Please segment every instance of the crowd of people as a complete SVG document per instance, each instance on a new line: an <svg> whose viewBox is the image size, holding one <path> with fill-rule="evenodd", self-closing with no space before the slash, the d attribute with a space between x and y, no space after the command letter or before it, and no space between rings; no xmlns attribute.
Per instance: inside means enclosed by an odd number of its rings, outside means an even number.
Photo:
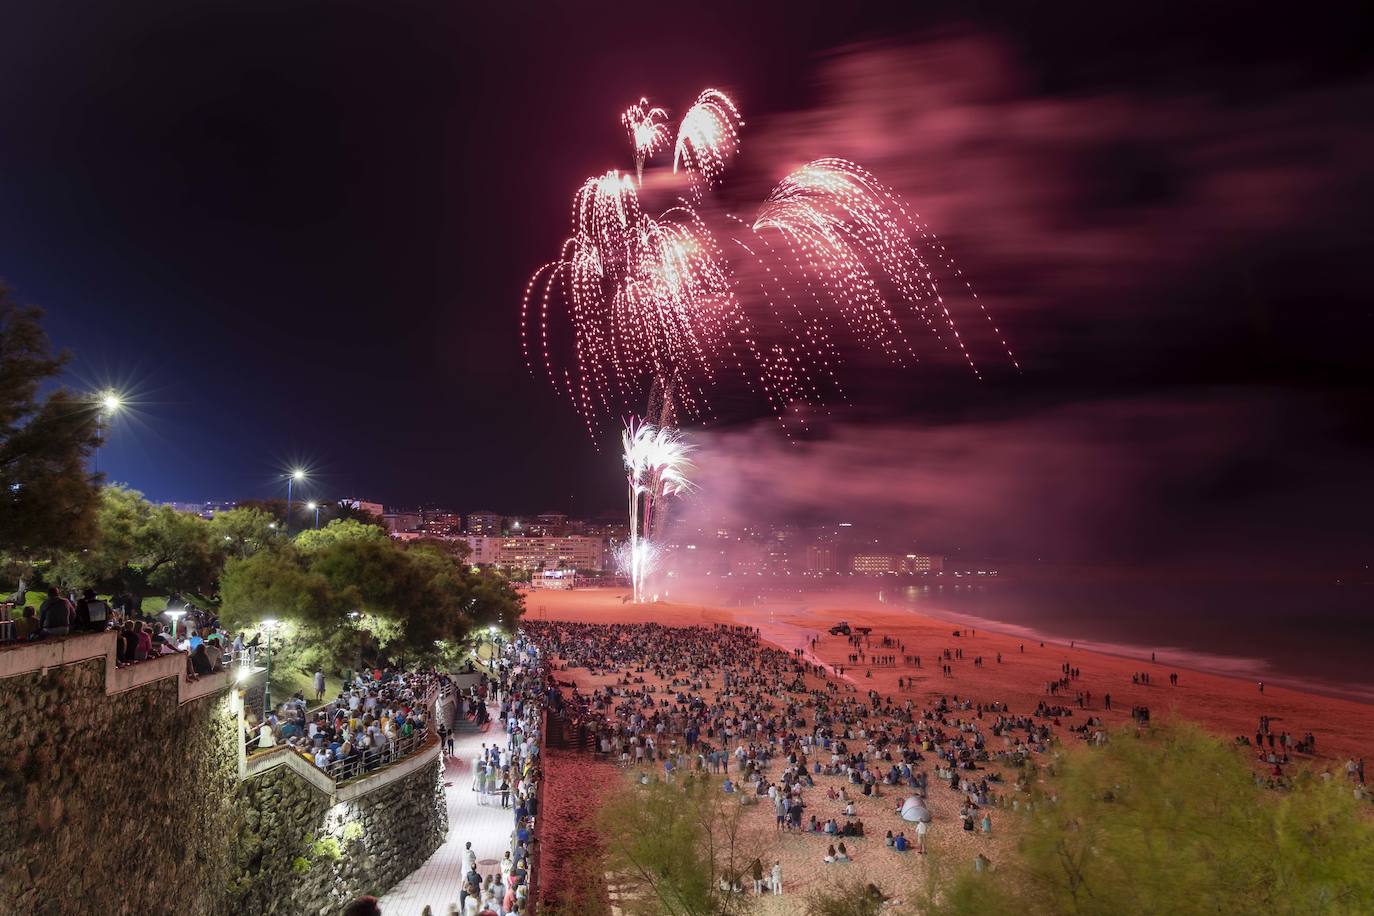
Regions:
<svg viewBox="0 0 1374 916"><path fill-rule="evenodd" d="M249 750L262 750L285 745L341 780L362 773L392 759L409 744L416 745L429 734L437 703L455 693L454 683L447 675L431 670L406 672L390 667L357 672L345 679L336 698L312 710L301 692L273 708L259 721L246 717L244 740ZM323 672L317 672L318 695L322 693Z"/></svg>
<svg viewBox="0 0 1374 916"><path fill-rule="evenodd" d="M513 822L508 844L495 870L483 876L473 844L467 843L463 852L464 871L458 900L449 902L448 913L463 916L515 916L532 911L530 897L537 855L536 822L539 814L540 754L542 720L548 680L547 667L532 644L520 637L505 646L490 675L485 675L474 689L468 705L473 722L486 722L488 703L494 699L505 741L484 742L473 757L471 790L478 806L498 800L502 807L512 810Z"/></svg>
<svg viewBox="0 0 1374 916"><path fill-rule="evenodd" d="M182 603L176 595L169 599L169 606L177 603L180 621L169 624L143 611L142 603L130 592L116 593L107 599L98 597L92 588L64 594L56 587L50 587L39 607L25 606L14 624L14 637L17 642L30 642L48 638L116 631L116 665L122 667L176 652L186 653L187 677L192 679L224 669L232 660L249 650L242 633L235 639L220 626L219 618L213 612Z"/></svg>
<svg viewBox="0 0 1374 916"><path fill-rule="evenodd" d="M614 681L589 689L560 678L565 715L590 738L598 753L626 768L653 769L670 781L678 772L697 771L723 776L722 790L738 796L742 804L768 804L778 830L814 835L827 844L817 856L828 863L850 861L854 853L833 841L868 835L853 801L892 795L900 817L903 799L926 800L930 785L943 783L953 795L966 830L991 821L986 809L1000 804L1001 765L1015 767L1048 747L1053 735L1043 717L1013 716L1003 703L981 705L958 697L940 697L926 704L859 689L802 656L766 646L752 626L667 627L656 624L591 624L567 622L527 622L524 629L554 663L554 675L579 668ZM828 786L821 800L812 795L822 781Z"/></svg>

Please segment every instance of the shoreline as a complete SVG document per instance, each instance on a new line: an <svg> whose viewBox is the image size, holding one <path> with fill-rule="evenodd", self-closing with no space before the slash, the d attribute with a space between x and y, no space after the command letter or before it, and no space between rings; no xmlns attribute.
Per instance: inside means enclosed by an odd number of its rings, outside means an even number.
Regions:
<svg viewBox="0 0 1374 916"><path fill-rule="evenodd" d="M886 693L966 694L982 701L1013 702L1018 709L1033 708L1038 701L1071 703L1073 694L1048 695L1044 685L1057 677L1061 663L1070 663L1084 673L1078 688L1092 692L1082 714L1104 716L1113 724L1127 720L1132 705L1149 706L1155 716L1174 716L1198 723L1221 737L1253 736L1260 716L1268 716L1275 728L1299 736L1311 730L1318 737L1318 765L1374 753L1374 701L1349 694L1332 696L1308 686L1290 686L1282 676L1265 679L1265 692L1260 694L1255 683L1234 672L1215 672L1192 666L1186 650L1180 655L1155 661L1084 644L1011 634L976 619L968 623L850 594L815 595L811 602L774 602L733 608L701 602L662 602L650 605L621 604L624 589L583 589L529 593L527 600L529 619L565 619L596 623L649 622L684 626L731 622L758 627L763 638L786 650L808 647L812 636L821 637L814 656L830 665L841 663L855 684L864 683ZM922 655L931 663L924 667L852 665L845 661L848 648L844 638L827 636L828 627L841 620L872 627L874 640L889 634L907 643L907 652ZM962 648L967 654L950 677L938 676L936 654L945 648ZM1151 684L1132 684L1132 673L1149 671ZM898 689L897 678L915 677L914 688ZM953 629L975 628L976 636L952 637ZM1098 700L1110 692L1112 709L1106 712ZM1180 673L1179 687L1168 686L1168 673ZM977 668L970 660L976 651L988 660ZM1004 662L991 661L1000 651Z"/></svg>
<svg viewBox="0 0 1374 916"><path fill-rule="evenodd" d="M754 605L740 606L714 605L708 600L688 599L685 604L715 606L727 611L746 611L752 608L776 611L809 610L836 614L836 622L847 615L876 611L898 614L908 614L921 621L946 624L956 627L974 627L1015 639L1055 645L1073 651L1085 650L1097 654L1146 664L1165 665L1177 670L1288 688L1296 691L1364 704L1374 704L1374 684L1324 681L1275 669L1269 660L1255 656L1229 654L1163 644L1151 646L1128 642L1098 641L1067 636L1025 625L958 611L932 604L917 608L904 603L884 600L882 588L875 593L865 590L840 590L810 595L811 601L766 600ZM677 602L667 601L659 604L671 605Z"/></svg>

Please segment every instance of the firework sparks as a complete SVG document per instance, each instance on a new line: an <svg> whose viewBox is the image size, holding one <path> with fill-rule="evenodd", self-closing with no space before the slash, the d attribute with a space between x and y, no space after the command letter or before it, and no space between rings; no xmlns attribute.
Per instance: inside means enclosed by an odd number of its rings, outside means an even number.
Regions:
<svg viewBox="0 0 1374 916"><path fill-rule="evenodd" d="M698 198L704 189L718 185L726 164L736 153L739 147L738 132L743 122L733 101L720 90L708 89L701 93L681 121L674 152L674 171L684 169L692 180L693 191Z"/></svg>
<svg viewBox="0 0 1374 916"><path fill-rule="evenodd" d="M574 197L571 231L558 258L535 271L522 304L522 344L531 369L540 360L553 386L570 397L592 434L598 417L618 413L643 397L645 381L674 392L673 403L694 417L710 414L707 393L721 370L738 370L748 386L762 393L783 424L806 422L804 409L844 396L839 370L849 349L872 347L898 366L916 360L911 331L919 327L980 372L954 318L941 278L957 280L973 303L983 308L938 239L892 190L854 162L831 158L811 161L779 181L751 221L728 217L729 258L697 205L704 190L719 184L727 162L737 153L741 117L732 100L717 90L705 90L681 120L673 168L687 171L693 197L654 216L642 210L636 180L615 170L587 180ZM637 165L657 148L661 119L643 99L621 118L635 141ZM984 309L986 321L1013 365L1017 363L1001 332Z"/></svg>
<svg viewBox="0 0 1374 916"><path fill-rule="evenodd" d="M642 185L644 163L654 154L668 143L667 112L663 108L650 106L647 98L641 98L639 103L628 108L622 115L621 120L629 135L635 152L637 180Z"/></svg>
<svg viewBox="0 0 1374 916"><path fill-rule="evenodd" d="M652 539L662 524L662 501L666 498L684 493L691 489L690 475L694 468L690 455L693 449L675 429L636 422L632 417L622 432L623 459L628 486L630 538L626 555L635 601L642 602L646 595L646 582L657 554Z"/></svg>

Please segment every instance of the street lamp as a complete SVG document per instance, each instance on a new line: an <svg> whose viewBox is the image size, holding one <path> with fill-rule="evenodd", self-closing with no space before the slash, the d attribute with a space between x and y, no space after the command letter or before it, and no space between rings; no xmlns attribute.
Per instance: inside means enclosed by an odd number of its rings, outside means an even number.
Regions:
<svg viewBox="0 0 1374 916"><path fill-rule="evenodd" d="M183 609L173 610L170 609L165 611L165 614L172 619L172 641L176 642L178 624L181 617L185 616L187 612Z"/></svg>
<svg viewBox="0 0 1374 916"><path fill-rule="evenodd" d="M314 528L319 529L319 514L320 508L319 504L313 501L311 501L306 504L308 510L313 511L314 515Z"/></svg>
<svg viewBox="0 0 1374 916"><path fill-rule="evenodd" d="M124 405L124 398L117 392L112 389L107 389L97 396L97 419L99 438L93 453L94 470L98 473L98 463L100 444L103 440L105 432L110 422L122 409Z"/></svg>
<svg viewBox="0 0 1374 916"><path fill-rule="evenodd" d="M264 619L261 624L267 635L265 650L265 660L266 676L264 682L263 709L263 721L265 721L271 710L270 693L271 636L278 622L274 619Z"/></svg>
<svg viewBox="0 0 1374 916"><path fill-rule="evenodd" d="M291 519L292 495L292 487L295 482L306 480L306 473L303 469L297 468L291 471L287 476L288 488L287 493L286 516L286 533L289 537Z"/></svg>

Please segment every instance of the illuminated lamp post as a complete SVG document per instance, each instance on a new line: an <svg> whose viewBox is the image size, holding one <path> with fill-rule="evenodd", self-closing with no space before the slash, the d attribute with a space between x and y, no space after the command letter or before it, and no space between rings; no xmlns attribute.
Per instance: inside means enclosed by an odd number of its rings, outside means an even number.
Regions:
<svg viewBox="0 0 1374 916"><path fill-rule="evenodd" d="M289 538L291 522L292 492L292 487L294 482L305 480L307 475L304 470L297 468L290 472L287 476L288 488L287 493L286 516L286 534Z"/></svg>
<svg viewBox="0 0 1374 916"><path fill-rule="evenodd" d="M99 395L97 400L98 412L98 431L100 437L93 453L94 471L99 472L99 460L100 442L103 442L104 434L113 418L121 411L124 405L124 399L118 392L108 389Z"/></svg>
<svg viewBox="0 0 1374 916"><path fill-rule="evenodd" d="M263 721L265 721L271 710L270 695L271 636L278 623L275 619L267 619L262 622L262 626L266 633L265 658L266 677L264 683L263 708Z"/></svg>

